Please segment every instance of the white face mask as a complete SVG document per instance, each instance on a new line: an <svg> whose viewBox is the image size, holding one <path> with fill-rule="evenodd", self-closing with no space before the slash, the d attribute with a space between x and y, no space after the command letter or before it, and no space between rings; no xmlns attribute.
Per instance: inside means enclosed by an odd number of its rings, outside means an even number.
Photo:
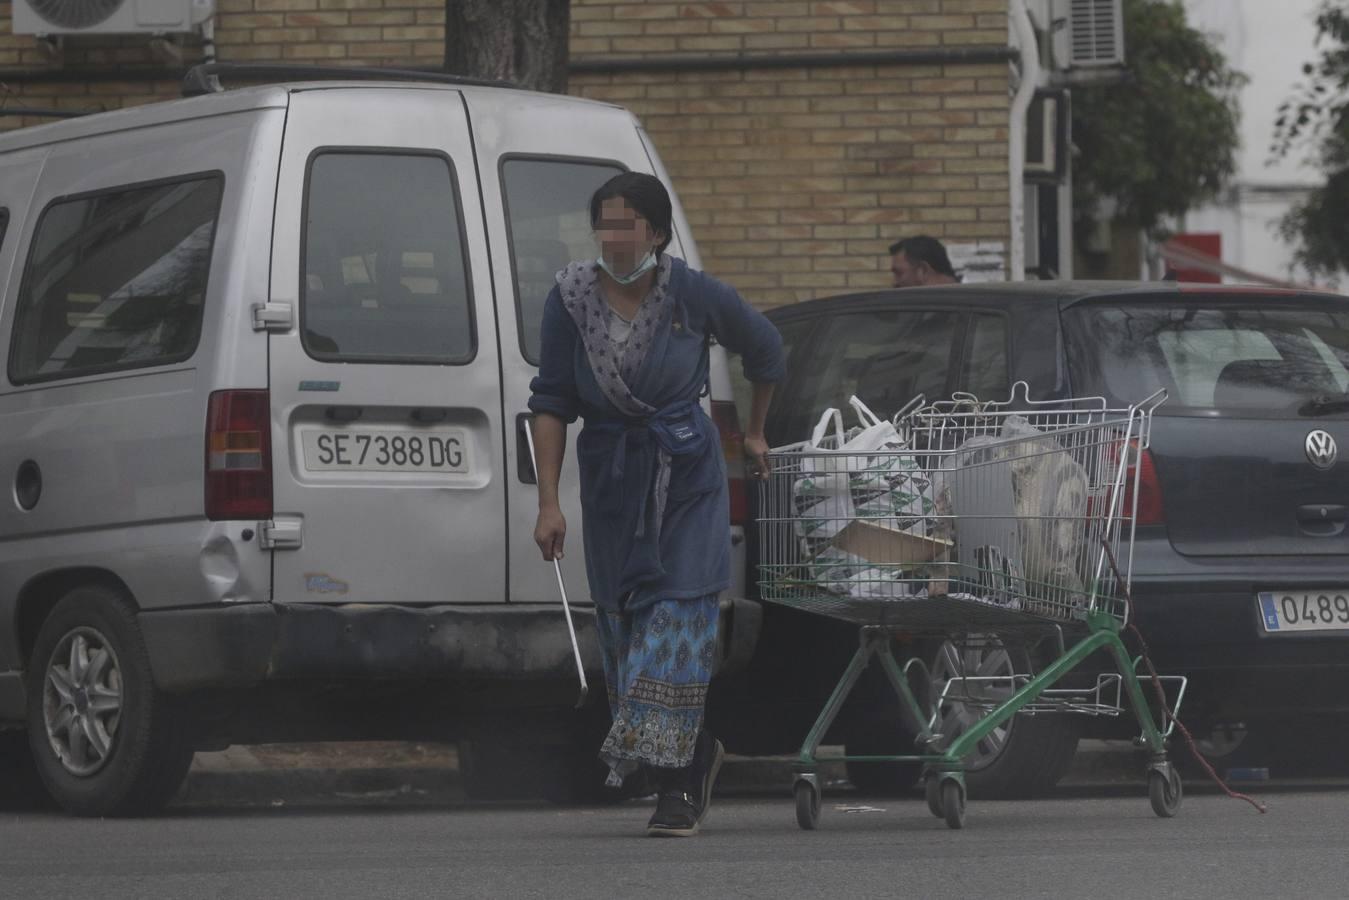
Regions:
<svg viewBox="0 0 1349 900"><path fill-rule="evenodd" d="M597 265L620 285L626 286L635 282L648 272L656 267L657 262L654 250L649 250L633 270L625 275L621 275L614 271L601 254L597 260Z"/></svg>

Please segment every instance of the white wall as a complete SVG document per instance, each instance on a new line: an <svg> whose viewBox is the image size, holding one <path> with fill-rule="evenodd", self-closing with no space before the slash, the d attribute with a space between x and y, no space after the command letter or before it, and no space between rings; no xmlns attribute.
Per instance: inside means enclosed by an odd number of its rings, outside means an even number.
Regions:
<svg viewBox="0 0 1349 900"><path fill-rule="evenodd" d="M1228 58L1229 65L1251 78L1241 94L1241 143L1235 189L1225 201L1187 214L1181 226L1188 231L1216 231L1223 234L1223 261L1276 278L1305 277L1305 273L1291 272L1292 252L1273 229L1303 188L1318 183L1318 173L1305 165L1306 153L1301 150L1280 161L1270 159L1278 106L1293 94L1303 64L1316 58L1314 16L1321 0L1184 0L1191 25L1213 36ZM1256 186L1279 188L1275 191L1249 189Z"/></svg>

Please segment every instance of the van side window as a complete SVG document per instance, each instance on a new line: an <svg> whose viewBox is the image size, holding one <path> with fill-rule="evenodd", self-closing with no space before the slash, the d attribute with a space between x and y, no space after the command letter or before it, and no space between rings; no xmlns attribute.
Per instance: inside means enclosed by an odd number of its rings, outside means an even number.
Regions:
<svg viewBox="0 0 1349 900"><path fill-rule="evenodd" d="M9 366L10 381L21 384L186 361L196 350L200 334L208 275L224 177L213 175L144 185L56 201L44 211L36 227L16 307Z"/></svg>
<svg viewBox="0 0 1349 900"><path fill-rule="evenodd" d="M452 163L443 156L431 153L324 151L311 160L307 183L301 293L301 333L306 352L317 360L361 363L466 364L475 357L476 347L459 199Z"/></svg>
<svg viewBox="0 0 1349 900"><path fill-rule="evenodd" d="M0 246L3 246L4 239L7 233L8 226L10 221L10 211L6 208L0 208Z"/></svg>
<svg viewBox="0 0 1349 900"><path fill-rule="evenodd" d="M589 200L596 189L624 169L614 164L561 159L509 158L502 163L502 182L506 201L521 348L526 360L538 365L543 305L555 282L553 277L572 260L595 258L597 251L589 218Z"/></svg>

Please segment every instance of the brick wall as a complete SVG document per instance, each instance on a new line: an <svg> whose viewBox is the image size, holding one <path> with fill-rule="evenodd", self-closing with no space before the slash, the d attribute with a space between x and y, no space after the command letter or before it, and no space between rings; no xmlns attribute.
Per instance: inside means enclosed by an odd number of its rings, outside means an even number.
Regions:
<svg viewBox="0 0 1349 900"><path fill-rule="evenodd" d="M572 92L626 104L646 122L682 199L707 270L734 283L756 304L767 306L843 291L888 285L886 247L900 236L926 232L950 241L1007 240L1009 227L1007 146L1008 70L1006 63L913 65L888 62L853 66L803 64L782 68L647 71L573 75ZM748 0L744 2L674 2L619 0L572 0L572 61L843 53L1006 47L1006 0ZM220 60L438 66L443 53L444 0L218 0L217 47ZM83 109L110 108L177 96L177 81L42 83L9 83L3 104ZM152 64L144 39L67 39L65 67ZM51 68L34 38L9 33L9 2L0 3L0 67ZM31 119L7 118L0 128L33 123ZM193 62L200 51L189 44L184 57Z"/></svg>
<svg viewBox="0 0 1349 900"><path fill-rule="evenodd" d="M445 0L217 0L216 36L217 58L224 63L252 61L351 65L440 66L444 52ZM11 33L11 2L0 2L0 68L16 68L32 74L50 70L57 78L64 69L90 70L108 66L137 67L160 72L170 68L148 49L148 36L66 37L60 65L52 62L35 37ZM109 109L178 97L180 84L177 80L10 82L0 73L0 103L5 109L25 106L80 110ZM181 39L184 64L201 61L200 42L194 36ZM0 130L34 124L43 119L0 117Z"/></svg>
<svg viewBox="0 0 1349 900"><path fill-rule="evenodd" d="M572 92L622 103L637 112L651 132L683 201L707 269L732 282L758 305L774 305L844 291L889 285L887 246L901 236L926 232L948 241L1007 240L1009 226L1007 136L1009 89L1006 63L972 65L892 65L573 75ZM1005 0L833 0L826 2L631 3L620 0L573 0L573 52L579 57L617 58L699 54L862 52L890 49L1007 46Z"/></svg>

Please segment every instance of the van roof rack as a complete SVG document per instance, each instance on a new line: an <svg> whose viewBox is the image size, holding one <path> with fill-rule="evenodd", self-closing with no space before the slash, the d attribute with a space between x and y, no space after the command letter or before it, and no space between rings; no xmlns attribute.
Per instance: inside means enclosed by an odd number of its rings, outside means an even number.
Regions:
<svg viewBox="0 0 1349 900"><path fill-rule="evenodd" d="M192 97L224 91L220 83L220 76L266 81L355 80L418 81L446 84L513 88L518 86L508 82L473 78L430 69L369 67L363 66L314 66L303 64L271 63L204 63L191 67L184 76L182 91L183 97Z"/></svg>

